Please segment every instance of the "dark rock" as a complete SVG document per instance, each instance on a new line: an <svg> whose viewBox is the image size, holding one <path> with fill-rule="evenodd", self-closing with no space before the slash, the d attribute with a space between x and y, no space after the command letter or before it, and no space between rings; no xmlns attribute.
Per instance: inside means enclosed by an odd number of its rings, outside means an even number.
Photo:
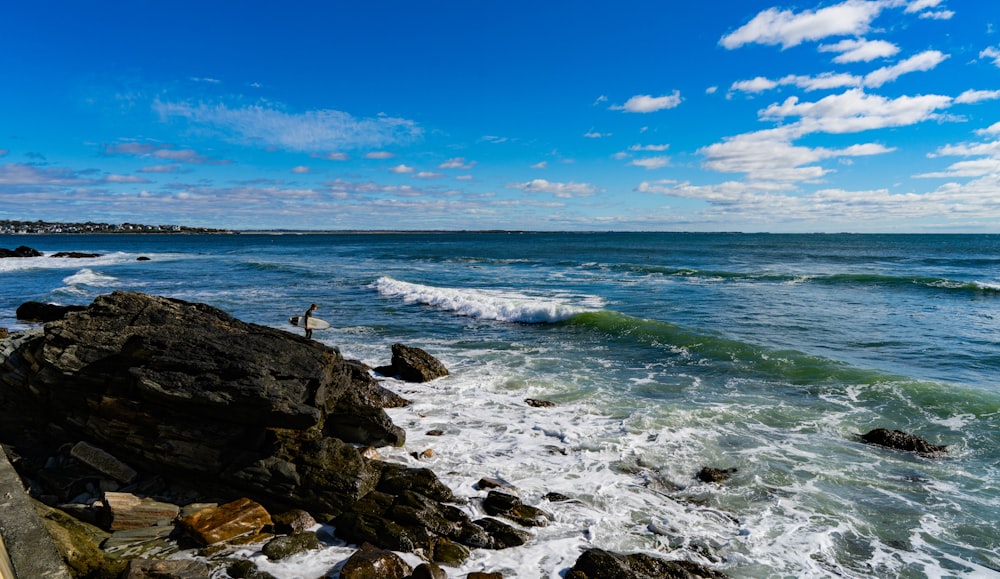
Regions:
<svg viewBox="0 0 1000 579"><path fill-rule="evenodd" d="M467 560L471 553L469 548L463 545L456 543L449 539L445 538L436 538L432 543L431 559L437 563L452 566L459 566Z"/></svg>
<svg viewBox="0 0 1000 579"><path fill-rule="evenodd" d="M136 258L136 261L150 261L150 258L146 256L140 256Z"/></svg>
<svg viewBox="0 0 1000 579"><path fill-rule="evenodd" d="M292 509L292 510L277 514L272 516L273 523L275 532L287 534L303 532L308 530L316 526L317 522L313 516L305 510L299 509Z"/></svg>
<svg viewBox="0 0 1000 579"><path fill-rule="evenodd" d="M206 562L191 560L169 560L131 559L120 579L210 579L210 568Z"/></svg>
<svg viewBox="0 0 1000 579"><path fill-rule="evenodd" d="M269 573L260 570L252 561L245 559L232 561L226 568L226 572L228 576L234 579L275 579L275 577Z"/></svg>
<svg viewBox="0 0 1000 579"><path fill-rule="evenodd" d="M57 252L49 257L56 258L93 258L102 256L96 253L74 252Z"/></svg>
<svg viewBox="0 0 1000 579"><path fill-rule="evenodd" d="M445 571L438 566L437 564L432 562L433 563L422 563L415 568L409 579L447 579L447 575Z"/></svg>
<svg viewBox="0 0 1000 579"><path fill-rule="evenodd" d="M934 445L918 436L897 430L890 430L882 428L877 428L861 436L861 440L867 443L886 447L898 450L907 451L930 457L940 457L947 453L947 445Z"/></svg>
<svg viewBox="0 0 1000 579"><path fill-rule="evenodd" d="M376 367L375 371L385 376L397 377L407 382L428 382L440 377L447 376L449 372L442 363L422 349L397 343L392 346L392 358L390 366Z"/></svg>
<svg viewBox="0 0 1000 579"><path fill-rule="evenodd" d="M348 559L340 571L339 578L344 579L404 579L412 573L412 568L402 559L391 551L379 549L369 544L365 544Z"/></svg>
<svg viewBox="0 0 1000 579"><path fill-rule="evenodd" d="M493 516L503 516L523 526L546 526L551 519L550 515L539 509L528 505L524 505L518 497L505 493L491 490L483 503L484 512Z"/></svg>
<svg viewBox="0 0 1000 579"><path fill-rule="evenodd" d="M471 572L467 574L466 579L504 579L503 574L498 572Z"/></svg>
<svg viewBox="0 0 1000 579"><path fill-rule="evenodd" d="M560 493L554 492L550 492L543 496L544 499L550 502L564 502L572 499Z"/></svg>
<svg viewBox="0 0 1000 579"><path fill-rule="evenodd" d="M716 483L720 483L724 482L730 478L737 472L736 468L721 469L705 466L699 471L696 476L697 479L703 482Z"/></svg>
<svg viewBox="0 0 1000 579"><path fill-rule="evenodd" d="M50 322L63 319L69 313L87 310L86 306L74 305L64 306L38 302L30 301L22 304L16 309L15 315L19 320L35 322Z"/></svg>
<svg viewBox="0 0 1000 579"><path fill-rule="evenodd" d="M525 403L530 406L538 408L547 407L553 407L556 405L550 401L529 398L525 399Z"/></svg>
<svg viewBox="0 0 1000 579"><path fill-rule="evenodd" d="M721 579L728 577L722 573L692 562L661 559L640 553L622 555L595 548L591 548L583 552L565 579Z"/></svg>
<svg viewBox="0 0 1000 579"><path fill-rule="evenodd" d="M504 480L487 477L483 477L474 486L475 489L480 490L484 490L502 488L508 489L516 492L514 486L510 483Z"/></svg>
<svg viewBox="0 0 1000 579"><path fill-rule="evenodd" d="M37 250L26 246L20 246L15 249L11 250L4 248L0 248L0 258L17 257L41 257L43 254Z"/></svg>
<svg viewBox="0 0 1000 579"><path fill-rule="evenodd" d="M427 431L425 434L429 436L442 436L444 433L444 431L440 429L434 429ZM1 332L3 330L1 329L0 329Z"/></svg>
<svg viewBox="0 0 1000 579"><path fill-rule="evenodd" d="M301 532L288 535L280 536L270 540L261 548L261 552L271 560L280 560L305 551L321 549L323 546L314 532Z"/></svg>
<svg viewBox="0 0 1000 579"><path fill-rule="evenodd" d="M498 520L490 518L484 518L474 521L475 525L479 526L487 533L489 540L486 546L490 548L499 550L522 545L526 543L532 536L528 533L517 529Z"/></svg>

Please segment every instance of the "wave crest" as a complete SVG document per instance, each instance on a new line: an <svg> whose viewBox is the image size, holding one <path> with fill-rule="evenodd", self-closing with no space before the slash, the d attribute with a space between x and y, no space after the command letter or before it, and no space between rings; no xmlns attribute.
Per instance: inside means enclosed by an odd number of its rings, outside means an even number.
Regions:
<svg viewBox="0 0 1000 579"><path fill-rule="evenodd" d="M381 277L373 285L383 297L401 298L405 303L420 303L477 319L524 323L552 323L564 321L578 314L594 311L598 308L568 303L569 297L561 299L548 296L534 296L520 293L495 290L435 287L399 281L389 277ZM596 298L587 298L589 302L596 303Z"/></svg>

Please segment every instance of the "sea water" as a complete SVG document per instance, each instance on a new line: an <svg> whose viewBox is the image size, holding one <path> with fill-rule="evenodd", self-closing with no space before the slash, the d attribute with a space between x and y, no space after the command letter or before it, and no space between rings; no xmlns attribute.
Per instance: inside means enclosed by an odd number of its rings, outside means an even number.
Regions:
<svg viewBox="0 0 1000 579"><path fill-rule="evenodd" d="M736 577L1000 577L1000 235L777 235L753 234L458 232L454 233L0 236L0 248L27 245L50 255L58 251L97 252L97 258L10 258L0 260L0 326L15 330L31 326L15 319L15 308L27 300L79 305L119 288L210 304L246 321L297 332L286 320L317 302L317 315L334 325L312 337L372 366L389 363L391 343L421 347L445 363L452 375L428 384L384 383L414 403L388 413L408 433L405 447L380 449L385 459L430 468L466 503L461 507L473 518L484 516L476 483L483 477L499 478L554 518L524 546L500 551L478 550L449 576L462 577L470 571L500 571L507 577L561 577L587 547L697 561ZM242 554L279 579L323 577L352 551L323 527L329 548L274 563L250 548ZM878 427L907 431L948 447L948 457L933 459L861 444L856 435ZM699 482L695 474L704 466L737 470L722 484ZM531 407L528 398L552 401L553 407ZM570 497L565 503L545 500L552 491ZM433 457L413 458L429 448Z"/></svg>

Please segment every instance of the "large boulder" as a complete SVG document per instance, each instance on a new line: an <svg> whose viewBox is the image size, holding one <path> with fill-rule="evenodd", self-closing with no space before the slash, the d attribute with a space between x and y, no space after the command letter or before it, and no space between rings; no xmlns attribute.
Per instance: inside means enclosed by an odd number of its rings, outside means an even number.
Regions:
<svg viewBox="0 0 1000 579"><path fill-rule="evenodd" d="M409 382L427 382L448 375L448 370L441 362L420 348L408 346L397 342L391 346L392 357L390 365L374 369L385 376L396 377Z"/></svg>
<svg viewBox="0 0 1000 579"><path fill-rule="evenodd" d="M48 322L58 320L63 318L68 314L73 312L85 310L86 306L72 305L60 305L33 301L29 301L21 304L16 310L15 314L18 319L23 321L38 322Z"/></svg>
<svg viewBox="0 0 1000 579"><path fill-rule="evenodd" d="M4 248L0 248L0 258L17 257L39 257L44 255L36 249L25 246L20 246L12 250Z"/></svg>

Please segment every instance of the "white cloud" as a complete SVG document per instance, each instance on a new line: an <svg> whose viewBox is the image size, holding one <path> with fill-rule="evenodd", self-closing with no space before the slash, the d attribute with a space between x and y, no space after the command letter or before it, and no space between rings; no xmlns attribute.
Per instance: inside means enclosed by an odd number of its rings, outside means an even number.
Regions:
<svg viewBox="0 0 1000 579"><path fill-rule="evenodd" d="M813 41L833 36L861 36L869 31L871 23L888 4L884 2L857 0L844 0L846 1L814 11L805 11L798 13L788 10L781 10L770 8L759 13L749 22L720 40L720 44L728 49L735 49L747 44L755 43L769 45L780 45L784 48L789 48L807 41Z"/></svg>
<svg viewBox="0 0 1000 579"><path fill-rule="evenodd" d="M344 161L348 159L348 155L346 153L338 152L330 152L323 156L324 159L335 161Z"/></svg>
<svg viewBox="0 0 1000 579"><path fill-rule="evenodd" d="M819 52L836 52L840 54L834 58L832 62L841 63L868 62L880 58L885 58L893 56L899 52L899 48L892 43L882 40L846 39L834 44L825 44L818 47Z"/></svg>
<svg viewBox="0 0 1000 579"><path fill-rule="evenodd" d="M317 153L330 150L357 148L415 141L422 136L423 130L412 121L384 116L372 118L357 118L345 112L333 110L314 110L299 114L291 114L284 111L259 105L231 108L224 104L191 104L183 102L170 103L157 100L152 107L165 120L178 118L186 120L201 130L213 132L225 140L239 144Z"/></svg>
<svg viewBox="0 0 1000 579"><path fill-rule="evenodd" d="M819 132L838 134L857 132L881 128L905 126L936 118L938 109L947 108L953 102L950 97L938 95L903 96L893 99L868 94L860 89L851 89L841 94L828 96L816 102L799 102L798 97L790 97L780 104L773 104L759 113L763 119L781 120L790 117L801 117L797 125L785 127L785 131L797 131L801 135Z"/></svg>
<svg viewBox="0 0 1000 579"><path fill-rule="evenodd" d="M1000 67L1000 49L993 47L988 47L979 53L979 58L987 58L992 59L993 64L998 67Z"/></svg>
<svg viewBox="0 0 1000 579"><path fill-rule="evenodd" d="M949 20L954 17L955 12L948 10L943 10L941 11L929 12L924 12L920 13L919 18L924 19L945 20Z"/></svg>
<svg viewBox="0 0 1000 579"><path fill-rule="evenodd" d="M649 113L677 107L682 101L679 91L676 90L670 95L655 97L648 95L637 95L630 98L624 105L611 107L612 110L621 110L632 113Z"/></svg>
<svg viewBox="0 0 1000 579"><path fill-rule="evenodd" d="M669 166L670 164L670 158L666 156L657 156L648 158L636 159L630 162L629 165L642 167L648 170L657 169Z"/></svg>
<svg viewBox="0 0 1000 579"><path fill-rule="evenodd" d="M584 133L583 137L597 139L604 138L612 136L612 133L602 133L595 131L591 130L586 133Z"/></svg>
<svg viewBox="0 0 1000 579"><path fill-rule="evenodd" d="M753 79L734 82L729 90L753 93L758 93L774 89L780 84L776 81L759 76Z"/></svg>
<svg viewBox="0 0 1000 579"><path fill-rule="evenodd" d="M474 161L468 163L464 157L457 157L446 160L437 167L443 169L460 169L467 170L472 168L477 163Z"/></svg>
<svg viewBox="0 0 1000 579"><path fill-rule="evenodd" d="M972 104L984 101L1000 99L1000 90L984 91L986 90L969 90L964 92L955 98L954 102L958 104Z"/></svg>
<svg viewBox="0 0 1000 579"><path fill-rule="evenodd" d="M292 172L298 174L305 174L310 172L311 170L308 166L304 166L300 165L293 168L292 167Z"/></svg>
<svg viewBox="0 0 1000 579"><path fill-rule="evenodd" d="M944 0L912 0L905 8L905 13L913 13L930 8L936 7Z"/></svg>
<svg viewBox="0 0 1000 579"><path fill-rule="evenodd" d="M984 129L980 129L976 131L976 134L981 135L993 135L1000 134L1000 122L998 122Z"/></svg>
<svg viewBox="0 0 1000 579"><path fill-rule="evenodd" d="M892 66L881 68L871 72L864 77L864 86L879 87L888 82L895 80L900 76L910 72L931 70L950 56L939 51L929 50L912 56Z"/></svg>
<svg viewBox="0 0 1000 579"><path fill-rule="evenodd" d="M530 166L530 168L535 169L546 169L548 164L547 161L542 161L537 163Z"/></svg>
<svg viewBox="0 0 1000 579"><path fill-rule="evenodd" d="M660 152L665 151L669 148L669 144L653 145L640 145L636 144L629 147L629 151L647 151Z"/></svg>
<svg viewBox="0 0 1000 579"><path fill-rule="evenodd" d="M394 158L395 156L393 153L385 151L373 151L365 154L364 157L367 159L381 159L381 160Z"/></svg>
<svg viewBox="0 0 1000 579"><path fill-rule="evenodd" d="M552 182L542 179L535 179L529 182L509 184L506 188L518 189L531 193L546 193L551 194L558 198L564 198L585 197L593 195L597 189L591 184L587 183L567 182L569 183Z"/></svg>
<svg viewBox="0 0 1000 579"><path fill-rule="evenodd" d="M424 179L437 179L445 177L445 175L437 172L422 171L415 174L413 178Z"/></svg>
<svg viewBox="0 0 1000 579"><path fill-rule="evenodd" d="M415 169L412 167L404 164L400 164L390 168L390 171L397 174L406 174L414 172Z"/></svg>

